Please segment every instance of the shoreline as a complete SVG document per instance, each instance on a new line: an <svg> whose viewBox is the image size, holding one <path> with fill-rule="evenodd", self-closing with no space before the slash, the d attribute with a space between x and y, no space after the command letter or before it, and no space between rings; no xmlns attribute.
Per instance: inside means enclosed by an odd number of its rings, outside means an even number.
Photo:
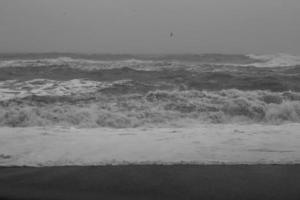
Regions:
<svg viewBox="0 0 300 200"><path fill-rule="evenodd" d="M47 128L0 128L0 166L84 166L132 164L185 164L187 163L196 164L293 164L300 163L300 137L299 133L300 124L270 125L251 125L224 124L220 125L209 125L181 128L138 128L118 129L106 128L84 129L51 127Z"/></svg>

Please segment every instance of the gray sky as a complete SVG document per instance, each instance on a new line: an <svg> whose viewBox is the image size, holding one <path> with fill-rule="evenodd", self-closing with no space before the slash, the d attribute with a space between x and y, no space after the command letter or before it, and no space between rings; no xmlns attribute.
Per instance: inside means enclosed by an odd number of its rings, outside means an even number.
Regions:
<svg viewBox="0 0 300 200"><path fill-rule="evenodd" d="M54 51L65 52L104 53L256 53L260 54L271 53L288 53L300 55L300 0L0 0L0 52L50 52ZM174 37L169 37L170 32L174 32Z"/></svg>

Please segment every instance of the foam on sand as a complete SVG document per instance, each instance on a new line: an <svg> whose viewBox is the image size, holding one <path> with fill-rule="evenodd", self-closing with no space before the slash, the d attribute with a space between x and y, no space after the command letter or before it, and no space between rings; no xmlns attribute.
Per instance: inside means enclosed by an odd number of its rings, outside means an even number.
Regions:
<svg viewBox="0 0 300 200"><path fill-rule="evenodd" d="M55 166L78 165L137 164L167 164L182 163L205 164L255 164L259 163L268 164L273 164L300 163L300 145L299 124L287 124L278 126L268 125L243 125L233 124L229 125L210 125L194 126L187 128L160 128L112 129L108 128L86 129L64 128L60 127L44 128L0 128L0 166Z"/></svg>

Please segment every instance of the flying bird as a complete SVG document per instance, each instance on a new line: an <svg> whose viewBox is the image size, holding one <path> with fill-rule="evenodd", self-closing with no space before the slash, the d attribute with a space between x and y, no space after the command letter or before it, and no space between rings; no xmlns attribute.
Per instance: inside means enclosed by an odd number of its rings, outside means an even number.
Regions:
<svg viewBox="0 0 300 200"><path fill-rule="evenodd" d="M174 36L173 32L170 32L170 37L173 37Z"/></svg>

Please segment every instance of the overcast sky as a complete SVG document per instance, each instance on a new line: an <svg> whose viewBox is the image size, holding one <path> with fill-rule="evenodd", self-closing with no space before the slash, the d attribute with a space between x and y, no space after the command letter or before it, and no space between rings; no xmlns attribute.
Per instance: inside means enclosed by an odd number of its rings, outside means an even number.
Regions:
<svg viewBox="0 0 300 200"><path fill-rule="evenodd" d="M51 52L55 51L62 52L105 53L231 53L255 53L259 54L286 53L300 55L300 0L0 0L0 52ZM175 33L173 37L169 37L171 32Z"/></svg>

